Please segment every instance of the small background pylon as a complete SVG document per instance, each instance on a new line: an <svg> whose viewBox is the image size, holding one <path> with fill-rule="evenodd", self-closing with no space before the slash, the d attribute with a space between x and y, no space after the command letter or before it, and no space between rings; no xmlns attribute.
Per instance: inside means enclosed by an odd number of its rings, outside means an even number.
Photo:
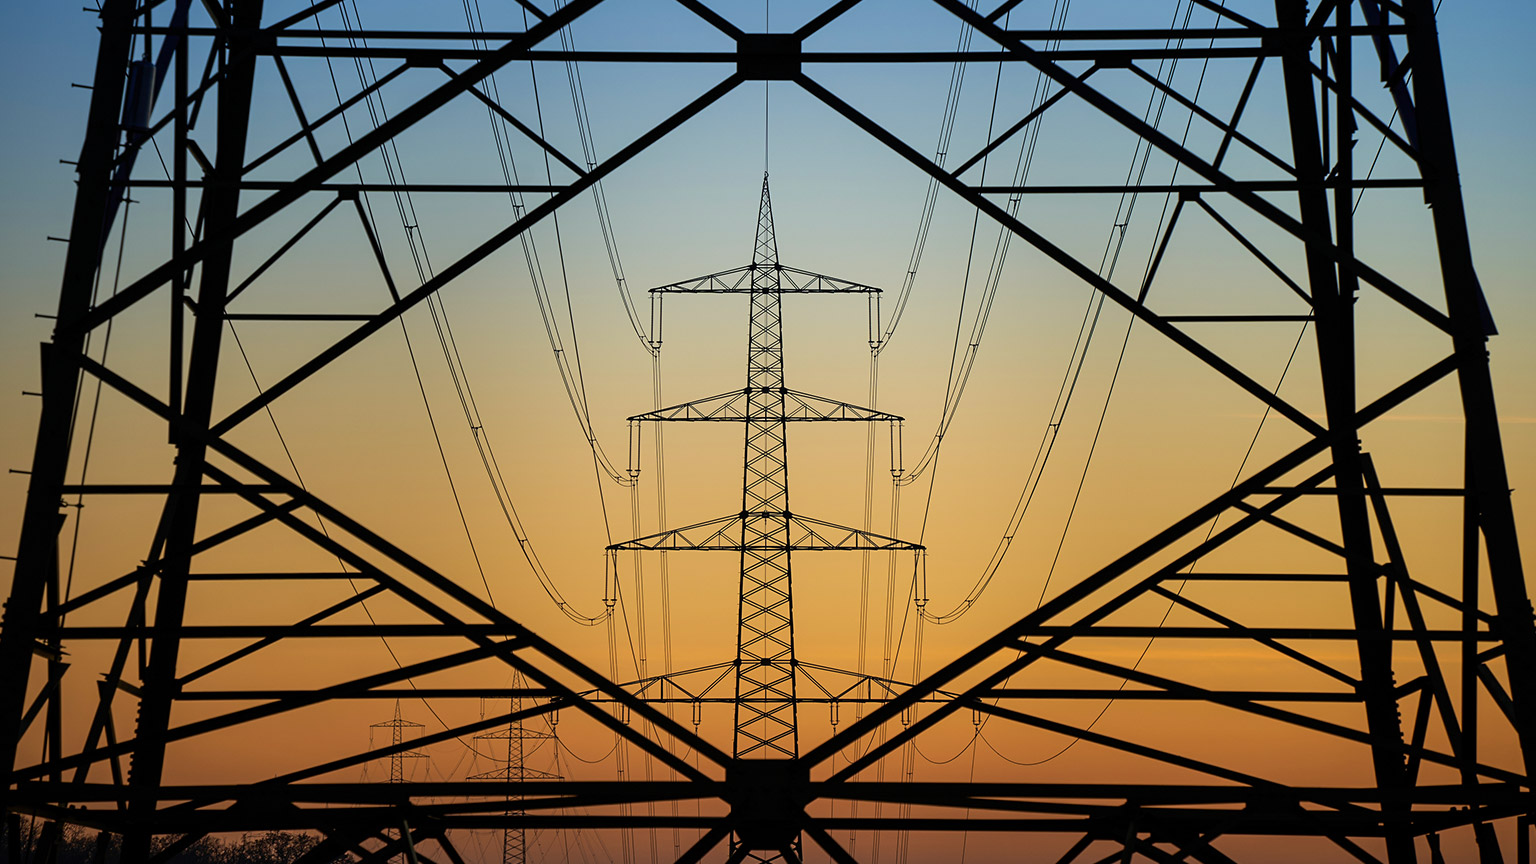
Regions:
<svg viewBox="0 0 1536 864"><path fill-rule="evenodd" d="M523 812L518 803L524 797L511 791L517 781L532 779L562 779L556 774L526 767L524 758L544 742L554 740L554 735L548 731L526 727L521 720L516 720L504 728L478 734L476 740L501 740L506 742L505 757L502 767L471 775L469 780L497 780L509 783L505 812L506 821L503 831L503 845L502 864L525 864L527 857L526 831L516 823ZM515 715L521 710L521 699L513 696L509 712ZM525 686L520 675L514 679L513 688Z"/></svg>
<svg viewBox="0 0 1536 864"><path fill-rule="evenodd" d="M391 736L390 774L388 783L397 784L408 782L404 775L404 760L409 759L426 759L427 755L419 751L398 749L404 742L405 729L423 729L423 724L403 719L398 698L394 706L394 714L393 719L370 725L372 729L389 728ZM408 855L403 859L399 856L391 856L390 862L402 860L415 860L414 855ZM401 836L397 830L395 837Z"/></svg>
<svg viewBox="0 0 1536 864"><path fill-rule="evenodd" d="M402 718L400 702L396 699L393 720L372 724L370 728L387 728L391 730L391 745L396 748L404 742L404 730L409 728L418 729L423 728L423 724L413 722ZM426 754L416 751L395 750L390 756L390 775L388 783L406 783L403 767L405 759L426 758Z"/></svg>

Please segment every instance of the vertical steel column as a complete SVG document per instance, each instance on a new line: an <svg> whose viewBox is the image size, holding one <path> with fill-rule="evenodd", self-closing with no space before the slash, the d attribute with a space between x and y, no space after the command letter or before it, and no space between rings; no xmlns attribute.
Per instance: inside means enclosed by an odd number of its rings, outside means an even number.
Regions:
<svg viewBox="0 0 1536 864"><path fill-rule="evenodd" d="M255 53L247 50L261 22L262 0L231 0L226 74L218 93L217 148L213 176L203 198L205 245L183 411L178 422L175 491L166 498L167 531L153 622L157 632L151 643L136 732L137 746L128 777L135 830L124 837L123 864L137 864L149 857L155 802L152 792L161 784L171 707L178 688L179 628L184 617L191 552L196 532L206 453L205 438L210 426L219 364L234 237L231 230L239 208L239 183L242 176L256 60Z"/></svg>
<svg viewBox="0 0 1536 864"><path fill-rule="evenodd" d="M1425 196L1434 223L1448 312L1455 326L1453 338L1466 425L1466 449L1470 468L1467 492L1486 546L1493 597L1498 614L1494 628L1503 641L1517 732L1527 773L1536 773L1536 718L1530 709L1536 696L1536 632L1518 544L1489 365L1487 338L1492 330L1472 260L1466 215L1461 196L1456 157L1433 7L1429 0L1407 0L1408 51L1413 61L1413 99L1419 123L1419 163L1425 182Z"/></svg>
<svg viewBox="0 0 1536 864"><path fill-rule="evenodd" d="M187 167L189 125L188 84L188 40L184 33L171 38L180 38L174 59L174 82L175 118L173 128L174 151L172 158L174 185L172 192L172 258L180 258L185 251L188 238L187 187ZM168 403L173 413L181 410L184 373L184 304L190 271L179 268L173 277L169 301L169 372ZM178 7L178 14L173 17L173 26L179 22L184 29L188 23L185 15ZM168 443L175 443L174 429L168 431Z"/></svg>
<svg viewBox="0 0 1536 864"><path fill-rule="evenodd" d="M0 690L0 759L4 760L5 777L0 784L0 810L9 798L10 772L15 768L34 650L42 634L39 617L46 587L54 577L62 490L69 459L73 418L79 378L73 359L83 353L87 333L77 323L89 310L103 246L112 160L118 138L135 0L105 0L101 12L101 37L84 140L78 165L78 183L54 335L43 347L41 413L11 590L0 629L0 678L7 682Z"/></svg>
<svg viewBox="0 0 1536 864"><path fill-rule="evenodd" d="M48 693L44 747L45 755L51 760L61 759L64 755L63 734L63 676L69 664L63 662L64 646L58 632L54 631L46 638L47 680L45 686ZM51 565L48 569L48 581L44 608L49 620L53 621L62 602L62 577L58 538L66 517L61 513L56 520L58 528L52 545L53 553ZM50 780L59 784L63 779L63 770L56 767L49 775Z"/></svg>
<svg viewBox="0 0 1536 864"><path fill-rule="evenodd" d="M742 514L743 522L735 715L734 756L739 757L798 756L795 695L786 436L780 280L767 174L764 174L752 272L747 382L748 418L746 423Z"/></svg>
<svg viewBox="0 0 1536 864"><path fill-rule="evenodd" d="M1311 38L1306 27L1305 0L1276 0L1277 25L1294 34L1281 59L1294 162L1300 184L1297 201L1301 220L1318 240L1306 242L1306 256L1327 424L1336 435L1331 447L1339 517L1349 579L1349 596L1361 673L1361 687L1377 785L1392 792L1405 786L1404 743L1392 683L1391 643L1381 638L1383 620L1364 485L1360 441L1353 424L1357 406L1353 317L1356 283L1352 277L1340 278L1340 268L1334 264L1323 245L1332 235L1325 182L1331 170L1325 163L1310 60ZM1410 864L1417 859L1411 834L1389 823L1386 829L1387 859L1395 864ZM1336 240L1347 254L1352 246L1351 213L1339 210ZM1382 811L1389 815L1407 813L1403 803L1386 803ZM1349 151L1346 141L1336 147L1341 156ZM1344 89L1339 102L1347 103L1348 89ZM1353 168L1347 159L1340 164L1341 169Z"/></svg>

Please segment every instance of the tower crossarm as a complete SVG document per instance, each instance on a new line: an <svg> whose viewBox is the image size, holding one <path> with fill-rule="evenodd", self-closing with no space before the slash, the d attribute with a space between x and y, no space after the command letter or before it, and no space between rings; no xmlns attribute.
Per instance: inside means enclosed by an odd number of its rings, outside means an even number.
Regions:
<svg viewBox="0 0 1536 864"><path fill-rule="evenodd" d="M682 293L735 294L749 294L753 292L753 279L761 270L778 274L779 282L777 292L781 294L811 293L826 294L880 294L882 289L861 283L841 278L785 266L773 262L754 264L671 283L649 289L652 294Z"/></svg>
<svg viewBox="0 0 1536 864"><path fill-rule="evenodd" d="M793 514L788 514L791 530L791 549L797 551L857 550L868 551L920 551L924 549L923 545L833 523Z"/></svg>
<svg viewBox="0 0 1536 864"><path fill-rule="evenodd" d="M621 688L643 702L658 704L729 704L734 702L732 674L738 664L734 659L638 679L620 684ZM798 702L816 704L878 704L891 700L912 687L911 683L824 665L797 660L792 665L797 676L806 685L797 697ZM961 697L960 692L940 689L919 701L946 703ZM601 703L613 702L612 696L595 690L582 693L581 698Z"/></svg>
<svg viewBox="0 0 1536 864"><path fill-rule="evenodd" d="M653 534L607 546L610 551L845 551L916 551L924 549L922 545L825 521L788 513L782 514L752 513L727 516ZM788 542L759 541L744 543L742 530L748 514L756 519L769 516L787 517L789 527Z"/></svg>
<svg viewBox="0 0 1536 864"><path fill-rule="evenodd" d="M470 775L467 779L472 780L500 780L513 781L536 780L559 780L564 779L561 775L540 770L523 767L504 766L495 769Z"/></svg>
<svg viewBox="0 0 1536 864"><path fill-rule="evenodd" d="M669 530L607 546L609 551L626 551L659 550L667 551L688 550L741 551L741 514L735 514Z"/></svg>
<svg viewBox="0 0 1536 864"><path fill-rule="evenodd" d="M800 421L876 421L899 422L905 419L900 416L786 388L776 388L783 397L783 415L773 418L787 422ZM751 390L744 388L737 390L628 417L632 421L748 421Z"/></svg>

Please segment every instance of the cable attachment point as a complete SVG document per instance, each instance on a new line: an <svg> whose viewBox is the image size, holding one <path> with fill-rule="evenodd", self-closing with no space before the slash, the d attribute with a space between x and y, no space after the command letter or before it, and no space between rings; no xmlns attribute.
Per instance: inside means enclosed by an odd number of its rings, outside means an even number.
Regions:
<svg viewBox="0 0 1536 864"><path fill-rule="evenodd" d="M632 485L637 482L641 472L640 448L641 444L641 421L630 419L628 423L628 460L627 473Z"/></svg>
<svg viewBox="0 0 1536 864"><path fill-rule="evenodd" d="M756 34L744 34L737 40L738 60L738 72L745 80L791 80L800 74L801 59L801 46L799 38L794 33L760 33Z"/></svg>

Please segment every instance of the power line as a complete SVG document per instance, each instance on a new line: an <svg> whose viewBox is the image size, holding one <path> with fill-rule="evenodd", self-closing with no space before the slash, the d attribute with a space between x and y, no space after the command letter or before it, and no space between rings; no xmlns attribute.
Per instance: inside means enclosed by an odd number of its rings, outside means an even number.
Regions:
<svg viewBox="0 0 1536 864"><path fill-rule="evenodd" d="M603 616L588 616L577 612L563 596L543 565L516 511L484 423L480 418L472 387L457 350L446 308L439 297L429 298L428 305L439 333L439 341L481 462L498 500L498 504L518 543L519 548L545 593L567 617L578 623L592 626L601 621ZM419 229L419 221L413 222L408 214L415 214L408 191L394 193L403 228L420 278L424 281L430 272L430 262L425 249L425 239ZM392 162L389 150L381 150L380 154L389 177L394 178L399 156L397 148ZM369 93L364 101L374 125L378 125L378 112L384 111L381 95L377 110L373 103L376 94ZM360 60L354 60L361 87L366 87L368 76ZM351 34L352 22L343 3L339 8L344 28ZM339 104L341 97L331 62L327 57L327 66L331 71L332 84ZM362 197L370 222L372 218L371 197L365 191ZM344 113L341 117L348 140L353 138ZM452 485L451 472L444 457L444 467ZM523 241L525 252L531 252L526 235ZM434 434L441 452L441 442L436 433L434 421ZM355 166L361 183L361 164ZM354 2L353 18L358 15ZM429 404L426 409L430 420L431 412ZM537 272L532 262L529 270ZM465 522L466 537L470 533ZM373 72L370 60L368 72Z"/></svg>
<svg viewBox="0 0 1536 864"><path fill-rule="evenodd" d="M936 623L952 623L971 609L990 585L1008 552L1033 499L1054 450L1054 446L1082 373L1092 341L1102 314L1104 298L1102 294L1090 290L1089 299L1053 408L1012 513L990 558L964 598L950 611L937 614L921 610L923 616ZM1098 271L1107 278L1112 278L1140 194L1135 191L1121 194ZM1135 178L1144 178L1149 166L1151 147L1139 139L1127 172L1127 185ZM1159 122L1168 99L1166 92L1160 98L1155 94L1150 98L1145 117L1154 123ZM979 345L979 334L985 329L985 315L979 308L973 328L973 343ZM1099 425L1100 431L1114 389L1113 380L1102 404ZM1160 61L1158 74L1161 78L1166 63L1170 83L1177 67L1177 58L1170 62ZM931 460L935 455L944 430L942 425L924 459ZM1027 176L1027 162L1033 159L1033 145L1038 136L1040 128L1037 120L1028 158L1021 154ZM1008 235L1000 230L1000 250L994 251L994 263L1007 252L1002 242ZM1130 331L1128 327L1116 367L1116 378L1123 358ZM995 280L1001 277L1001 266L996 262L988 279ZM1055 28L1063 27L1068 8L1063 8L1061 18L1052 22ZM1185 11L1183 27L1187 30L1193 7L1192 3ZM1173 25L1177 23L1182 0L1176 0ZM1091 449L1081 474L1085 478L1093 453ZM1043 91L1037 87L1034 103L1037 107L1043 97ZM1071 514L1060 538L1063 543L1071 521ZM988 291L995 297L996 282L992 281ZM935 481L930 481L929 494L931 498ZM970 369L968 365L964 374L968 378ZM1190 129L1187 122L1185 133L1186 138ZM964 382L963 378L959 386L963 393ZM1165 196L1164 211L1166 216L1167 199ZM1047 573L1046 586L1051 581ZM1202 66L1202 85L1205 74ZM985 309L990 310L990 299ZM1152 117L1156 105L1156 118ZM1097 431L1093 439L1097 443Z"/></svg>
<svg viewBox="0 0 1536 864"><path fill-rule="evenodd" d="M1135 321L1134 316L1128 323L1111 381L1094 435L1088 458L1085 462L1067 522L1063 529L1060 543L1036 605L1037 610L1043 601L1045 593L1059 557L1072 516L1075 511L1098 440L1125 354L1131 330ZM1052 761L1065 753L1082 740L1081 736L1075 737L1055 753L1041 760L1029 761L1014 760L1001 753L980 733L990 716L978 724L978 734L992 751L1012 764L1023 766L1036 766ZM1238 468L1228 488L1235 488L1264 428L1272 408L1267 404ZM1272 391L1276 395L1282 386L1310 323L1304 322L1283 369ZM1148 261L1143 280L1143 292L1149 287L1156 261L1158 242L1154 240L1153 249L1149 253ZM1100 709L1093 719L1084 727L1084 731L1091 731L1117 700L1111 697ZM1131 668L1132 672L1138 669L1156 640L1154 636L1149 638ZM1208 57L1202 64L1201 73L1193 101L1198 101L1209 65ZM1154 233L1154 238L1161 235L1171 194L1165 196L1158 228ZM1171 597L1157 625L1159 630L1165 624L1177 600ZM1192 110L1186 120L1186 125L1181 142L1186 141L1191 129L1194 115ZM1187 31L1194 6L1192 2L1187 9L1183 26ZM1219 521L1219 516L1211 522L1207 531L1206 540L1212 536ZM1159 122L1168 97L1165 91L1159 104L1158 117ZM1196 559L1189 564L1184 573L1191 574L1200 561ZM1146 171L1146 160L1143 156L1143 164L1137 180L1138 186ZM1181 166L1175 163L1170 184L1175 180ZM1124 233L1123 226L1114 258L1118 259L1119 245L1123 243ZM1175 595L1182 595L1186 580L1181 583ZM1118 689L1123 690L1128 681L1123 678ZM1172 219L1166 230L1173 231ZM1173 219L1176 220L1179 211L1176 207ZM1172 66L1177 67L1176 57L1172 62ZM1170 69L1170 84L1174 70Z"/></svg>

